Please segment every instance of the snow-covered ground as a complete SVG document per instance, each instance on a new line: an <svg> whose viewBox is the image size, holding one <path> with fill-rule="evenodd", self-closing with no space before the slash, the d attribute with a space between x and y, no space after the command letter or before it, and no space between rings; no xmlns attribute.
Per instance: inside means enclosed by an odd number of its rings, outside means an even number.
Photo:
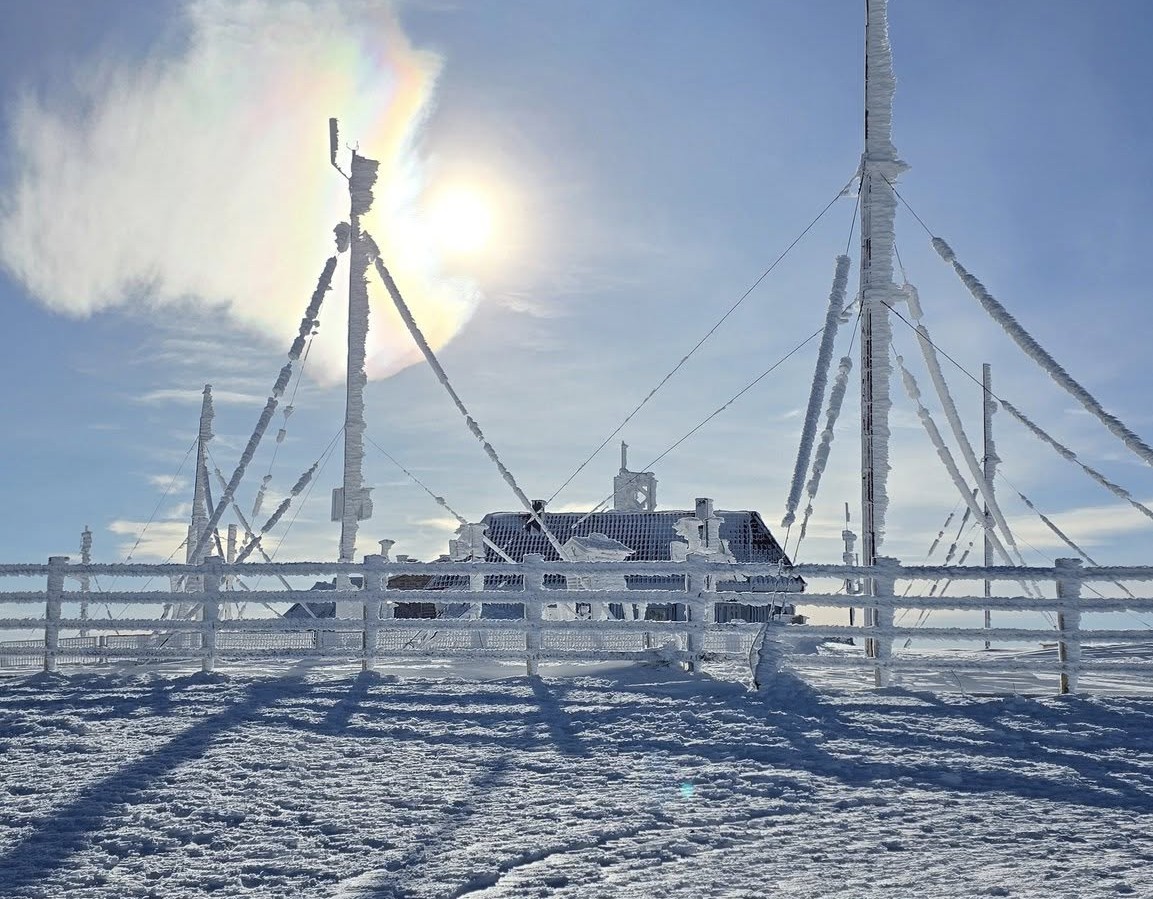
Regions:
<svg viewBox="0 0 1153 899"><path fill-rule="evenodd" d="M403 675L359 675L350 667L229 668L211 677L174 670L0 677L0 895L7 897L474 897L792 897L1153 896L1153 697L976 696L897 689L875 692L816 686L783 674L766 694L752 694L723 670L690 675L670 667L601 665L526 678L519 666L454 672L429 664Z"/></svg>

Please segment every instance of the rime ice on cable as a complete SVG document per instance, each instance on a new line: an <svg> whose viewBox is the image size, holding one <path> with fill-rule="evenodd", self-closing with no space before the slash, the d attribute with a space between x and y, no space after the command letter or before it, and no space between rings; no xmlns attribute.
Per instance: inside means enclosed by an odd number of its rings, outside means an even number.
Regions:
<svg viewBox="0 0 1153 899"><path fill-rule="evenodd" d="M973 296L984 309L1029 356L1059 385L1100 421L1136 455L1148 464L1153 465L1153 450L1122 422L1110 413L1081 385L1068 374L1060 365L988 291L982 283L962 266L951 247L941 238L935 236L931 242L941 258L952 267Z"/></svg>
<svg viewBox="0 0 1153 899"><path fill-rule="evenodd" d="M821 479L827 464L835 434L835 428L847 391L849 375L853 365L851 357L845 356L840 361L837 374L830 395L826 416L826 423L821 435L821 439L815 454L810 478L806 485L808 500L803 518L799 542L806 536L807 526L813 511L813 501L818 491Z"/></svg>
<svg viewBox="0 0 1153 899"><path fill-rule="evenodd" d="M916 326L916 332L923 360L951 431L960 449L961 454L993 520L999 528L1006 544L1019 565L1025 564L1007 521L996 499L992 484L988 483L981 464L967 435L959 412L942 370L936 349L927 327L923 322L923 312L915 285L907 283L902 288L906 298L911 317Z"/></svg>
<svg viewBox="0 0 1153 899"><path fill-rule="evenodd" d="M1060 456L1077 465L1092 479L1148 517L1153 519L1153 510L1133 498L1129 491L1111 481L1098 471L1082 462L1073 451L1059 442L1036 424L1008 401L1001 399L1001 406L1038 438L1053 448Z"/></svg>
<svg viewBox="0 0 1153 899"><path fill-rule="evenodd" d="M805 473L809 465L819 417L826 389L834 342L845 298L850 260L848 256L842 255L837 258L833 286L830 293L826 318L794 471L782 526L790 527L795 519L795 514L801 495Z"/></svg>

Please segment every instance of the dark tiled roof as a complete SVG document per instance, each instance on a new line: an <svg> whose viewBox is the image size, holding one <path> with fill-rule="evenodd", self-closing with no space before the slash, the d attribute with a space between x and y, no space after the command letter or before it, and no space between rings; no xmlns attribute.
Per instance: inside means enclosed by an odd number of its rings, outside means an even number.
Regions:
<svg viewBox="0 0 1153 899"><path fill-rule="evenodd" d="M670 544L680 539L673 528L680 519L696 517L693 511L663 510L651 512L602 512L585 517L583 513L544 513L544 523L562 545L573 535L603 534L635 550L629 561L670 561ZM788 562L782 549L756 511L717 511L715 515L723 519L719 537L727 542L732 553L738 562ZM486 515L481 521L489 527L485 535L519 562L526 553L539 553L548 561L556 561L559 557L547 539L526 513L499 512ZM490 548L486 548L486 561L500 561L499 556Z"/></svg>

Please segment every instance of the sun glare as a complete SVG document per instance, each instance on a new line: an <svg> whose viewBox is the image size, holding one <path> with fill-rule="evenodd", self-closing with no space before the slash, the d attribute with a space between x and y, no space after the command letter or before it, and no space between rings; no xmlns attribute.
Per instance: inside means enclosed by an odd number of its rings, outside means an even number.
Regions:
<svg viewBox="0 0 1153 899"><path fill-rule="evenodd" d="M439 191L431 197L425 211L425 216L431 235L444 251L455 254L474 255L486 249L492 238L494 225L492 204L482 192L470 187L454 186Z"/></svg>

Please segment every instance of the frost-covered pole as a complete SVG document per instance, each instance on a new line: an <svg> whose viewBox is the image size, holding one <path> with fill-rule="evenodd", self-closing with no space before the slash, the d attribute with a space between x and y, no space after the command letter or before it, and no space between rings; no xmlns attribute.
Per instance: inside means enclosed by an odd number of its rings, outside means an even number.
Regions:
<svg viewBox="0 0 1153 899"><path fill-rule="evenodd" d="M888 451L890 397L889 393L891 328L887 304L898 293L893 282L893 247L896 200L890 185L904 168L891 141L892 105L895 86L887 20L887 0L867 0L865 71L864 153L861 168L861 250L860 273L862 309L861 387L862 445L862 565L873 565L883 537L887 501Z"/></svg>
<svg viewBox="0 0 1153 899"><path fill-rule="evenodd" d="M346 415L344 430L344 458L339 555L339 562L354 562L359 519L364 516L365 493L363 481L364 433L364 390L366 383L365 361L369 311L367 280L370 258L360 225L360 218L370 210L373 200L372 188L376 181L379 163L353 151L349 178L350 210L350 260L348 312Z"/></svg>
<svg viewBox="0 0 1153 899"><path fill-rule="evenodd" d="M996 455L992 434L992 420L995 409L991 384L991 368L989 362L982 365L983 411L983 474L988 496L993 494L997 463L999 459ZM989 569L993 564L993 545L989 535L993 525L992 514L987 501L984 508L985 517L984 538L984 566ZM984 609L984 628L991 628L991 613L989 609ZM984 597L991 598L991 582L987 577L984 581ZM985 648L990 650L990 642L985 640Z"/></svg>
<svg viewBox="0 0 1153 899"><path fill-rule="evenodd" d="M1074 576L1082 564L1081 559L1069 558L1059 558L1054 561L1058 571L1057 582L1057 595L1059 600L1068 601L1068 607L1063 606L1057 613L1057 627L1061 637L1058 646L1058 657L1061 668L1059 678L1059 693L1066 694L1077 691L1079 669L1081 657L1080 636L1080 610L1077 606L1081 595L1082 581Z"/></svg>
<svg viewBox="0 0 1153 899"><path fill-rule="evenodd" d="M79 618L86 622L89 618L89 603L86 597L90 592L91 577L87 574L83 574L80 579L80 592L86 596L81 600ZM86 524L81 536L81 564L86 565L91 564L92 533ZM79 637L88 637L88 631L83 625L79 631Z"/></svg>
<svg viewBox="0 0 1153 899"><path fill-rule="evenodd" d="M861 325L862 565L874 565L882 542L887 508L887 479L889 471L890 355L891 329L888 304L899 294L893 280L894 224L897 201L891 186L905 166L898 158L891 137L893 95L895 88L887 19L887 0L866 0L864 147L860 183L861 248L860 277L862 312Z"/></svg>
<svg viewBox="0 0 1153 899"><path fill-rule="evenodd" d="M213 438L212 424L214 416L212 397L212 384L206 384L203 389L202 407L199 424L193 500L189 533L186 545L186 564L198 564L202 561L207 542L205 536L209 520L209 512L207 498L209 487L207 461L208 444Z"/></svg>

